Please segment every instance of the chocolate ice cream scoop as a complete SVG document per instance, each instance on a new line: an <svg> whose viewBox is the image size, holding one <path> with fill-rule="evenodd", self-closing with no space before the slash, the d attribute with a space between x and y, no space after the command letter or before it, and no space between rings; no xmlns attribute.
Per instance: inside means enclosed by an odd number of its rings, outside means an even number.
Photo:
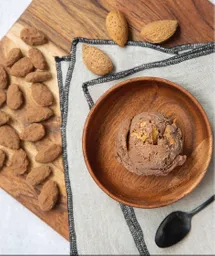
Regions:
<svg viewBox="0 0 215 256"><path fill-rule="evenodd" d="M186 160L186 155L181 155L183 148L183 142L181 130L177 126L175 122L165 118L162 114L155 112L144 112L137 115L130 119L125 120L121 124L117 135L116 144L116 156L118 161L124 165L126 169L139 175L166 175L172 171L175 167L183 165Z"/></svg>

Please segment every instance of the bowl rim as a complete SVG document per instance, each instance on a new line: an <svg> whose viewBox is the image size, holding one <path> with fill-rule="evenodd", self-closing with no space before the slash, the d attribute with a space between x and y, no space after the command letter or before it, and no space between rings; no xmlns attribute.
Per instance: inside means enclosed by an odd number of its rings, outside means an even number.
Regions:
<svg viewBox="0 0 215 256"><path fill-rule="evenodd" d="M211 161L213 150L213 134L211 125L207 115L204 109L198 100L187 90L178 84L163 78L157 77L146 76L144 77L139 77L128 79L116 84L110 88L101 96L99 98L92 108L88 114L84 125L82 137L82 150L86 166L91 176L95 182L100 188L104 192L110 197L116 201L132 207L139 208L147 209L163 207L171 204L183 198L194 190L200 183L204 177L208 169L209 165ZM208 131L209 135L210 135L209 140L209 149L207 161L205 170L201 172L201 174L198 179L190 188L175 199L160 203L161 204L153 204L147 205L130 202L118 197L110 192L97 178L92 169L90 165L87 153L86 144L86 140L88 128L91 118L96 110L97 110L106 98L120 88L128 84L137 81L154 81L166 83L168 86L173 87L177 89L183 93L189 98L193 101L193 102L198 108L202 115Z"/></svg>

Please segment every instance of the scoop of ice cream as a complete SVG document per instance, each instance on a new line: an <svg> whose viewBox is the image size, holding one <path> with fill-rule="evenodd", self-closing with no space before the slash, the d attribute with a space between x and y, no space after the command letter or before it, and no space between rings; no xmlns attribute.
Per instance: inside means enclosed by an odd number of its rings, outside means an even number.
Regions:
<svg viewBox="0 0 215 256"><path fill-rule="evenodd" d="M183 165L186 160L186 155L181 155L183 148L183 143L182 134L180 128L176 125L175 121L165 118L162 114L155 112L144 112L131 118L126 120L121 123L117 136L116 143L116 156L118 161L124 165L126 169L139 175L166 175L172 171L175 167Z"/></svg>

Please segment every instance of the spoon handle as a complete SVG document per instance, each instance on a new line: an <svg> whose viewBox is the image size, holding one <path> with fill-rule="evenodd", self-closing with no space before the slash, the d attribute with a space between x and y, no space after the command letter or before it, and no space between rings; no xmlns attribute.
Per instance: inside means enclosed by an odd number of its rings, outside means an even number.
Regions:
<svg viewBox="0 0 215 256"><path fill-rule="evenodd" d="M190 212L188 213L192 216L193 216L197 213L203 209L215 200L215 195L212 196L206 201L196 208Z"/></svg>

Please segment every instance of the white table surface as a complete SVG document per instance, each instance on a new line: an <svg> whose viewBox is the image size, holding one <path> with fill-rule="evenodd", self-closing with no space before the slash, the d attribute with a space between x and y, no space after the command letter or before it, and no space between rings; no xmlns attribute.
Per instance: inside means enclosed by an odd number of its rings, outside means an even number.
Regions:
<svg viewBox="0 0 215 256"><path fill-rule="evenodd" d="M69 254L69 242L62 237L45 223L18 202L0 188L0 255L5 254L27 254L25 255L34 254ZM0 40L8 30L20 16L31 1L29 0L0 0Z"/></svg>

